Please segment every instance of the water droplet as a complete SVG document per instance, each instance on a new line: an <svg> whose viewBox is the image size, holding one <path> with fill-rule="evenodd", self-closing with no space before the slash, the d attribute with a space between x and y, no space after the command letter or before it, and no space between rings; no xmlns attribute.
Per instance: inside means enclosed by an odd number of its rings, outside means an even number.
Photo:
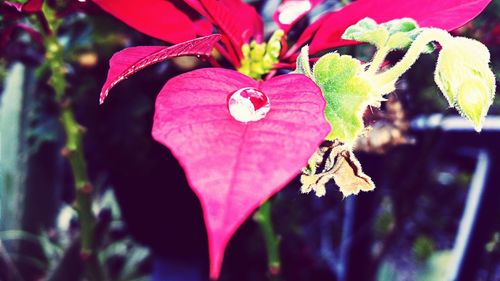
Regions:
<svg viewBox="0 0 500 281"><path fill-rule="evenodd" d="M245 87L247 88L242 88L230 94L229 94L227 102L229 111L232 117L241 122L246 122L257 121L263 119L270 110L270 105L269 98L262 92L252 87Z"/></svg>

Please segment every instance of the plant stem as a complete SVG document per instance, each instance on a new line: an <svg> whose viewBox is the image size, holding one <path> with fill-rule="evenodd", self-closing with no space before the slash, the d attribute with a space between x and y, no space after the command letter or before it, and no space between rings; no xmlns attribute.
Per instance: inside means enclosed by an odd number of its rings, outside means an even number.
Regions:
<svg viewBox="0 0 500 281"><path fill-rule="evenodd" d="M46 59L51 72L49 83L55 92L55 99L61 105L60 114L60 120L66 136L66 144L62 151L62 155L68 159L73 176L76 195L76 199L74 204L74 208L77 212L80 226L81 252L80 250L81 257L85 264L85 270L87 278L92 281L98 281L103 280L102 275L101 268L98 262L94 241L94 231L96 220L94 213L92 211L92 186L88 176L86 163L83 150L83 142L84 128L77 123L69 102L65 97L66 82L63 55L63 47L58 40L56 35L45 35Z"/></svg>
<svg viewBox="0 0 500 281"><path fill-rule="evenodd" d="M372 75L376 74L382 65L386 57L390 50L390 49L386 47L382 47L376 51L371 63L366 73Z"/></svg>
<svg viewBox="0 0 500 281"><path fill-rule="evenodd" d="M279 274L281 267L281 263L279 253L279 249L280 239L276 235L273 229L272 221L271 216L271 202L268 200L258 209L254 215L254 220L258 223L265 242L268 260L268 268L271 275L275 276Z"/></svg>
<svg viewBox="0 0 500 281"><path fill-rule="evenodd" d="M416 61L429 43L435 41L439 42L443 47L453 38L449 33L445 31L440 29L436 29L428 28L423 31L416 39L412 44L409 49L405 55L398 63L388 70L382 73L375 76L378 85L381 86L395 81L411 67Z"/></svg>

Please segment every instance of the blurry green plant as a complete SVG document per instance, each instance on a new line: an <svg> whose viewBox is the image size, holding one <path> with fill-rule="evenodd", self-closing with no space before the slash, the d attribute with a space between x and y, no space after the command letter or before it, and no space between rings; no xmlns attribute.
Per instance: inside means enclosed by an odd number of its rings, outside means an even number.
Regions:
<svg viewBox="0 0 500 281"><path fill-rule="evenodd" d="M100 213L110 213L109 222L99 241L102 246L97 257L104 270L103 280L118 281L131 281L148 280L148 265L151 259L149 249L139 245L127 235L121 236L117 239L113 237L112 232L122 232L125 228L115 196L111 190L107 190L99 199L94 201L94 208ZM0 231L0 240L5 243L22 240L40 247L43 253L43 259L13 252L9 252L9 256L15 261L28 264L47 274L47 280L54 281L64 281L78 277L81 273L77 272L81 265L80 255L73 250L78 244L78 238L67 229L57 229L57 233L50 231L44 231L39 235L20 230ZM72 208L68 206L61 209L61 214L66 225L70 224L70 220L76 219L76 213L69 217L66 212Z"/></svg>
<svg viewBox="0 0 500 281"><path fill-rule="evenodd" d="M495 232L492 236L490 240L485 246L485 248L488 253L492 253L496 251L499 252L500 250L500 232Z"/></svg>
<svg viewBox="0 0 500 281"><path fill-rule="evenodd" d="M413 243L413 253L417 260L424 261L428 259L434 252L434 241L429 237L425 235L421 235L417 237Z"/></svg>
<svg viewBox="0 0 500 281"><path fill-rule="evenodd" d="M382 238L388 235L394 230L396 221L395 222L394 207L390 197L386 196L382 200L377 214L375 218L374 227L374 232L377 237Z"/></svg>

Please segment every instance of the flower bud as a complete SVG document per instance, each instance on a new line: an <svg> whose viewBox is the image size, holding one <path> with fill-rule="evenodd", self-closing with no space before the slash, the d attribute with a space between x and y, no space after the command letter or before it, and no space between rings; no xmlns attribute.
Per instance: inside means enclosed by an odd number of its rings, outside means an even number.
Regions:
<svg viewBox="0 0 500 281"><path fill-rule="evenodd" d="M458 92L457 99L457 104L459 112L468 119L472 121L473 124L476 131L481 131L482 122L487 113L487 111L491 103L491 99L487 95L488 90L486 85L481 80L473 79L466 79L462 84Z"/></svg>
<svg viewBox="0 0 500 281"><path fill-rule="evenodd" d="M454 106L467 118L473 122L476 130L480 131L482 121L492 103L495 93L495 76L489 67L490 55L488 49L481 43L471 39L460 37L455 37L444 44L439 56L435 72L435 81L439 88L448 100L450 106Z"/></svg>

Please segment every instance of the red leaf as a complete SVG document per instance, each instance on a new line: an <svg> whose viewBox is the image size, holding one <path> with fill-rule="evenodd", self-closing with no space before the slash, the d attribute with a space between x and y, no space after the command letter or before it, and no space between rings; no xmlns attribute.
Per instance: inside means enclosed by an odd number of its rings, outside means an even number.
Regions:
<svg viewBox="0 0 500 281"><path fill-rule="evenodd" d="M337 11L334 11L324 15L318 24L314 24L308 27L291 50L295 51L302 45L312 38L309 49L312 54L326 49L356 43L351 41L342 40L341 36L347 27L354 24L365 17L370 17L379 22L385 22L394 19L408 17L415 19L421 27L436 27L448 30L452 30L461 26L475 17L486 7L490 0L377 0L358 0Z"/></svg>
<svg viewBox="0 0 500 281"><path fill-rule="evenodd" d="M169 148L183 167L190 185L200 199L203 209L208 234L211 265L211 278L218 278L225 248L230 238L246 218L260 205L294 178L327 135L331 129L324 116L325 103L320 90L308 77L298 74L289 74L280 76L264 82L258 82L238 72L224 69L200 69L183 74L168 81L157 98L155 115L152 134L155 139ZM229 94L244 87L256 87L269 96L271 108L266 117L256 122L242 123L230 117L227 106L227 98Z"/></svg>
<svg viewBox="0 0 500 281"><path fill-rule="evenodd" d="M201 0L185 0L183 1L187 4L201 15L208 18L209 16L205 9L200 1Z"/></svg>
<svg viewBox="0 0 500 281"><path fill-rule="evenodd" d="M279 6L273 15L273 19L280 28L285 31L285 33L289 31L292 26L310 11L317 5L324 1L322 0L284 0Z"/></svg>
<svg viewBox="0 0 500 281"><path fill-rule="evenodd" d="M239 0L200 0L201 4L205 8L206 14L214 24L218 27L220 32L230 40L231 46L226 46L228 49L232 47L241 59L241 46L245 43L249 43L250 39L253 38L259 42L262 40L263 26L262 20L254 7ZM193 7L194 0L189 0L190 5Z"/></svg>
<svg viewBox="0 0 500 281"><path fill-rule="evenodd" d="M24 3L25 4L9 1L5 1L4 3L9 6L14 7L17 11L22 12L29 13L33 13L41 11L42 3L43 5L43 0L29 0Z"/></svg>
<svg viewBox="0 0 500 281"><path fill-rule="evenodd" d="M106 81L103 86L100 95L100 103L102 104L107 96L110 89L118 83L133 74L151 65L174 57L183 56L210 56L215 43L220 39L220 35L217 34L203 37L181 43L170 47L158 46L144 46L127 48L114 54L110 61L110 67Z"/></svg>
<svg viewBox="0 0 500 281"><path fill-rule="evenodd" d="M213 28L213 27L210 21L204 18L202 18L194 21L194 26L197 34L201 36L207 36L211 34L212 34Z"/></svg>
<svg viewBox="0 0 500 281"><path fill-rule="evenodd" d="M179 43L196 37L195 29L190 18L168 1L162 0L129 0L125 1L117 0L93 0L97 5L120 20L141 32L148 35L165 41L171 43Z"/></svg>

